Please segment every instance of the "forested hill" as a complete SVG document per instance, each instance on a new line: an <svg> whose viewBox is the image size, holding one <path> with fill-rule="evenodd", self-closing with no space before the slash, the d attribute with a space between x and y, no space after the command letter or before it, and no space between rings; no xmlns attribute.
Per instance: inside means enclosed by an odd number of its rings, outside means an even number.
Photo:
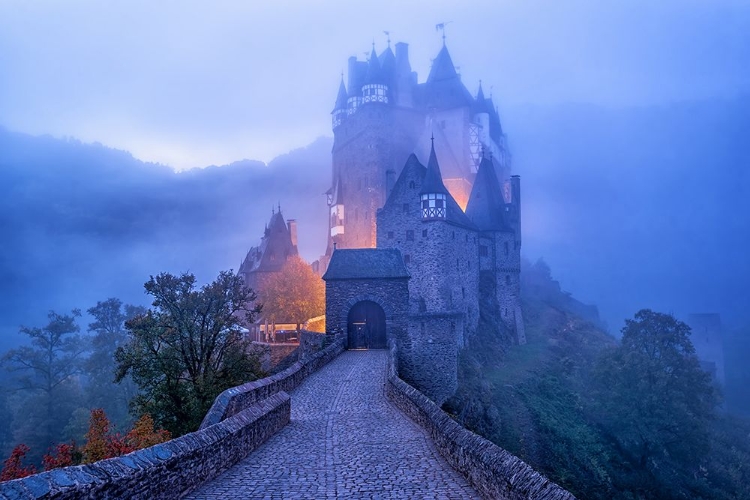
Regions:
<svg viewBox="0 0 750 500"><path fill-rule="evenodd" d="M613 333L619 331L623 319L644 306L681 315L691 312L719 312L728 324L750 324L746 287L750 279L750 262L744 254L750 229L750 149L746 147L746 131L750 129L750 97L727 101L690 102L661 107L608 109L587 105L499 108L514 157L515 173L522 175L524 255L532 261L544 256L564 288L585 303L595 303ZM144 163L121 151L70 140L29 136L0 129L0 350L21 339L17 326L43 324L48 310L85 309L112 295L132 304L145 302L142 285L151 273L193 271L202 283L214 278L220 269L237 268L247 249L257 243L273 206L280 202L285 216L299 220L299 246L305 259L314 259L324 250L327 215L323 192L329 187L331 138L324 138L265 164L247 160L224 166L174 173L169 167Z"/></svg>
<svg viewBox="0 0 750 500"><path fill-rule="evenodd" d="M17 333L19 325L36 326L45 322L48 309L64 312L76 307L85 310L100 300L115 296L129 303L145 304L143 284L152 273L192 271L203 282L214 279L220 269L237 269L246 251L259 240L273 209L280 203L285 217L298 219L301 250L308 259L316 256L325 243L326 206L323 194L329 184L330 140L322 139L273 160L269 165L247 160L228 165L176 173L169 167L141 162L125 152L71 140L60 140L49 137L33 137L0 129L0 297L0 351L26 339Z"/></svg>

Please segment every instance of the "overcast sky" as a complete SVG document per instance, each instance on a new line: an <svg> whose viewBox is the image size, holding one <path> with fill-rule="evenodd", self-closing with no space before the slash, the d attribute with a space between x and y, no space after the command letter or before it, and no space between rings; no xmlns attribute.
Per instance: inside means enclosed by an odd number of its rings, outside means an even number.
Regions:
<svg viewBox="0 0 750 500"><path fill-rule="evenodd" d="M588 102L610 106L642 105L708 97L730 97L750 91L750 2L742 0L581 0L431 1L405 2L397 0L365 1L204 1L0 0L0 125L15 131L76 137L131 151L139 159L164 163L180 169L250 158L264 161L330 132L330 114L340 76L350 55L364 56L374 39L379 52L387 46L383 30L390 30L392 40L409 42L412 65L423 81L442 42L434 24L447 21L447 44L468 88L474 93L480 78L502 110L516 105Z"/></svg>

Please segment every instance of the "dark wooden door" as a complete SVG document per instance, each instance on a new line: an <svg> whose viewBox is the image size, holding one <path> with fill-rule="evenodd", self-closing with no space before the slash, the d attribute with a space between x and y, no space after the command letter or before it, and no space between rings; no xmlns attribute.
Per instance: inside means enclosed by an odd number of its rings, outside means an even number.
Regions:
<svg viewBox="0 0 750 500"><path fill-rule="evenodd" d="M377 303L370 301L361 301L354 305L351 309L348 315L348 343L349 349L381 349L387 347L385 318L385 314L383 310Z"/></svg>

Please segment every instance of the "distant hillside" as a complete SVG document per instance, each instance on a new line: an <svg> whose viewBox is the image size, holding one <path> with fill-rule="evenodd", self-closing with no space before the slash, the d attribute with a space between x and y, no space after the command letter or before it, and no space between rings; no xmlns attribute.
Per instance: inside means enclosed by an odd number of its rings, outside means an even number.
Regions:
<svg viewBox="0 0 750 500"><path fill-rule="evenodd" d="M644 306L681 315L691 312L719 312L732 325L750 324L746 290L750 277L750 263L744 250L750 233L750 149L745 146L750 125L750 97L736 100L676 104L665 107L607 109L586 105L500 109L513 154L515 173L522 175L524 255L533 261L542 256L552 266L563 288L585 303L597 305L602 318L616 334L625 318ZM329 186L331 138L324 138L265 164L246 160L229 165L176 173L166 166L143 163L125 152L75 141L23 135L0 129L0 338L0 350L15 338L19 324L39 325L48 309L86 308L112 295L131 302L144 302L142 285L150 273L192 271L205 282L222 269L237 268L247 249L258 241L273 206L280 202L285 216L298 219L301 253L311 260L324 250L327 215L323 193Z"/></svg>
<svg viewBox="0 0 750 500"><path fill-rule="evenodd" d="M746 248L750 235L750 150L747 146L747 132L750 128L750 96L730 101L689 102L660 107L609 109L586 105L509 108L503 117L514 159L514 171L522 176L523 204L524 254L532 260L542 256L549 263L563 287L585 303L595 303L613 333L619 332L623 319L643 307L672 312L684 318L690 312L720 312L726 324L750 324L747 285L750 280L750 261L746 257Z"/></svg>
<svg viewBox="0 0 750 500"><path fill-rule="evenodd" d="M19 324L36 325L42 322L48 309L65 310L75 307L85 309L113 295L134 303L144 303L143 284L150 275L163 271L196 273L200 281L212 280L221 269L237 268L246 251L259 240L273 207L280 203L285 217L298 219L300 246L303 255L313 259L324 248L326 212L324 192L328 188L331 140L325 138L275 159L269 165L247 160L220 167L211 167L178 173L166 166L142 163L128 153L75 141L23 135L0 129L0 297L0 350L17 342Z"/></svg>

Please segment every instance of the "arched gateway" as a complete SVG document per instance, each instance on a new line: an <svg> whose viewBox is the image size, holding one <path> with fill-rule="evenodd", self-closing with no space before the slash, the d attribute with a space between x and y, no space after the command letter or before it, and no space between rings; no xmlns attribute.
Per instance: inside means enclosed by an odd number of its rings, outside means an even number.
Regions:
<svg viewBox="0 0 750 500"><path fill-rule="evenodd" d="M409 275L398 249L340 249L333 252L328 268L323 278L326 283L326 329L330 332L337 332L346 334L348 349L379 349L386 348L389 340L404 337L407 326L408 302L408 285Z"/></svg>
<svg viewBox="0 0 750 500"><path fill-rule="evenodd" d="M365 300L356 303L349 311L347 321L347 332L349 349L382 349L387 347L386 328L385 312L376 302Z"/></svg>

